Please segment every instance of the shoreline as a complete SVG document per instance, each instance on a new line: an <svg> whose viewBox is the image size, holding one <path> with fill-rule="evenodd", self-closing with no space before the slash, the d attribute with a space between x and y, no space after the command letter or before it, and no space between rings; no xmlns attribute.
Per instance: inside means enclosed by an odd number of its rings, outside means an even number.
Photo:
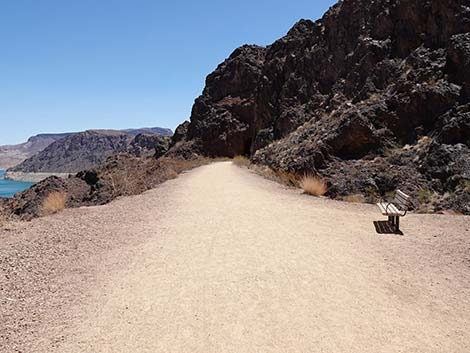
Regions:
<svg viewBox="0 0 470 353"><path fill-rule="evenodd" d="M73 174L67 173L60 173L46 172L36 173L18 172L14 172L6 171L3 177L6 180L26 182L37 183L51 176L56 176L62 178L67 178Z"/></svg>

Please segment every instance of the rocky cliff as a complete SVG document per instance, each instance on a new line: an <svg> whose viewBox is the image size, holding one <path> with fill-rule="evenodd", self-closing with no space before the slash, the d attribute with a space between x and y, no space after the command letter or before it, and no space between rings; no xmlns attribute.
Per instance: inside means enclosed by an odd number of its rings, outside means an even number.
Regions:
<svg viewBox="0 0 470 353"><path fill-rule="evenodd" d="M91 130L83 132L71 134L61 139L54 142L38 153L16 166L8 170L9 173L13 172L30 173L76 173L79 171L92 168L103 164L107 158L114 154L124 152L139 156L155 155L157 148L161 155L167 150L162 151L163 148L168 148L168 144L170 137L168 135L172 130L157 128L154 129L137 129L117 131L113 130ZM165 135L154 134L153 131L161 132Z"/></svg>
<svg viewBox="0 0 470 353"><path fill-rule="evenodd" d="M189 155L193 153L214 156L248 155L256 163L299 174L312 173L322 175L329 184L328 196L339 197L359 193L366 195L383 195L400 187L415 197L417 208L431 212L449 208L470 214L470 5L468 0L344 0L335 5L318 21L301 20L282 38L267 47L245 46L237 49L208 76L203 93L194 103L190 120L178 128L173 140L170 155Z"/></svg>

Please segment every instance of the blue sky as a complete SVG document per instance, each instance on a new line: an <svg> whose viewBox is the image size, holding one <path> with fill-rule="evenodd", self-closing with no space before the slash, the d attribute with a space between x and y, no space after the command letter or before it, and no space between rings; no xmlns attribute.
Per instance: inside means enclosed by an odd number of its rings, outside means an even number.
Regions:
<svg viewBox="0 0 470 353"><path fill-rule="evenodd" d="M336 1L330 0L272 1L257 1L241 0L234 2L212 0L200 2L177 0L167 1L129 0L1 0L0 6L0 145L20 142L32 135L43 132L79 131L94 128L118 128L157 126L174 128L189 117L193 101L203 90L205 77L237 47L245 43L267 45L285 34L293 24L302 18L317 19Z"/></svg>

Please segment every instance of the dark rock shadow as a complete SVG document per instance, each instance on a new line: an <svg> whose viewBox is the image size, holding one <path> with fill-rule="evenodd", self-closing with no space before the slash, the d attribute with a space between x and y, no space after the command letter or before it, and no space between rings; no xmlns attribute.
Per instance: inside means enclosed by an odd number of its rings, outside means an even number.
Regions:
<svg viewBox="0 0 470 353"><path fill-rule="evenodd" d="M388 221L374 221L373 223L378 234L390 234L403 235L403 234L400 230L396 230L394 225L393 225Z"/></svg>

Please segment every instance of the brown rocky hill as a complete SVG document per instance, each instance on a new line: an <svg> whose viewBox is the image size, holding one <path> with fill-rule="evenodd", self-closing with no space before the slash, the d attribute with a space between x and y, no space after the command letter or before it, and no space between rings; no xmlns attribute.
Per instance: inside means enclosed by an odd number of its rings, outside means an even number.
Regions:
<svg viewBox="0 0 470 353"><path fill-rule="evenodd" d="M337 197L360 193L366 196L385 195L398 187L413 195L420 209L430 211L453 209L470 214L470 5L468 0L344 0L335 5L318 21L301 20L285 36L267 47L248 45L238 48L208 76L203 93L194 103L190 120L178 128L174 136L169 154L186 156L196 153L211 156L247 155L256 163L301 175L307 173L319 174L328 181L328 196Z"/></svg>
<svg viewBox="0 0 470 353"><path fill-rule="evenodd" d="M83 132L71 134L51 144L43 150L16 166L7 170L11 172L34 173L75 173L79 171L92 168L101 165L107 158L116 153L127 152L140 156L152 155L155 154L155 148L168 145L170 130L157 128L159 130L146 129L142 130L138 129L118 131L112 130L91 130ZM164 133L164 135L156 134L140 133L147 132L158 131Z"/></svg>
<svg viewBox="0 0 470 353"><path fill-rule="evenodd" d="M68 133L60 133L58 134L39 134L35 136L30 137L27 142L15 145L6 145L0 146L0 169L7 169L16 165L22 162L28 158L41 151L54 142L71 134Z"/></svg>

